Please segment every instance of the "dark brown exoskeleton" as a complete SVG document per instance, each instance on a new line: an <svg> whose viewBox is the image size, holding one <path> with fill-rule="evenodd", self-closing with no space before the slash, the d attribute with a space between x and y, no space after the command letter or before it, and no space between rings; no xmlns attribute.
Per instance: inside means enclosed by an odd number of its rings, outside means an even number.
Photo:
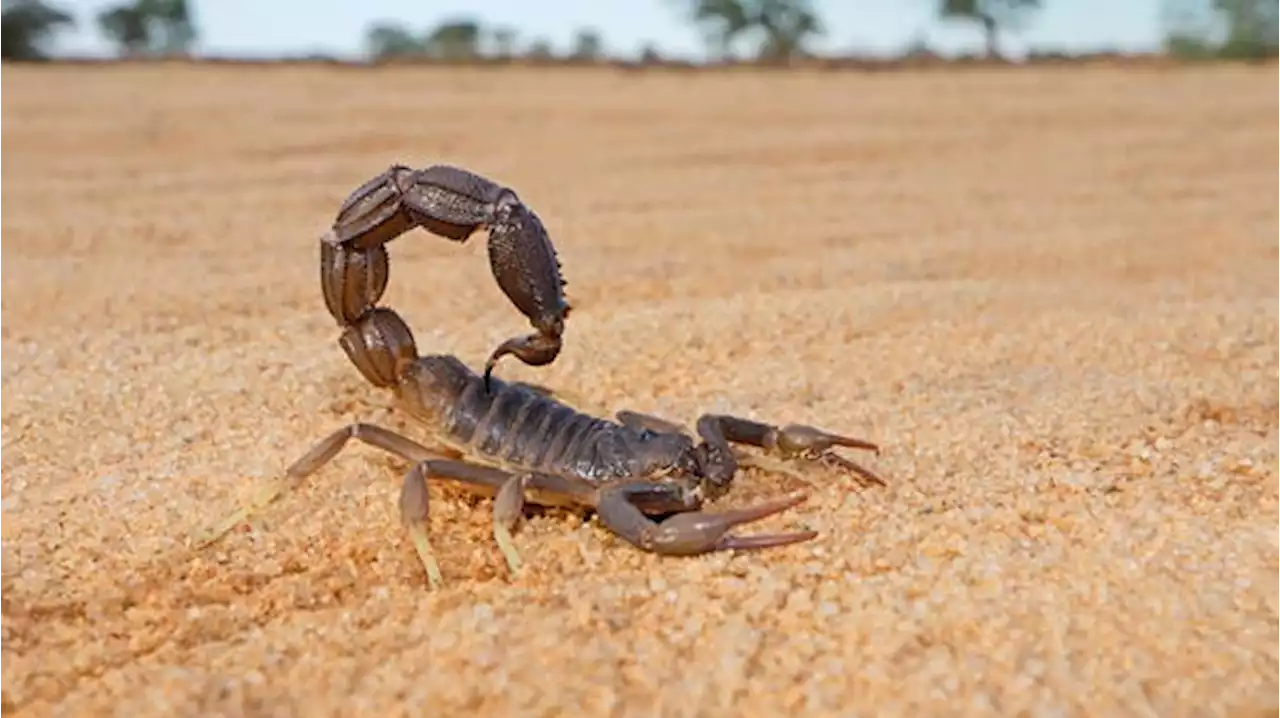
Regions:
<svg viewBox="0 0 1280 718"><path fill-rule="evenodd" d="M372 311L388 285L389 259L384 245L417 226L438 236L463 243L479 230L488 230L488 252L492 273L506 296L530 321L536 333L506 340L491 353L484 368L486 383L500 357L512 354L530 366L548 365L558 356L569 308L563 293L564 281L555 249L540 219L522 203L513 190L459 167L439 165L416 171L397 164L353 192L341 206L332 229L321 240L321 280L326 306L339 325L347 330L339 342L366 379L381 388L394 385L395 376L375 373L357 348L362 317Z"/></svg>
<svg viewBox="0 0 1280 718"><path fill-rule="evenodd" d="M728 415L704 415L696 422L696 439L672 421L624 410L610 420L586 414L557 399L549 390L490 377L493 360L508 352L532 364L552 362L559 348L565 310L555 254L535 217L508 191L462 170L446 169L416 173L394 168L389 174L359 190L345 206L333 234L322 247L322 280L328 309L347 327L340 342L349 357L371 383L391 389L400 408L424 423L432 437L431 448L387 429L363 423L348 425L322 440L287 470L285 480L263 491L250 507L233 513L203 540L213 541L331 461L353 437L414 464L402 480L400 511L432 586L441 585L441 575L427 535L428 479L450 480L474 492L494 497L494 536L512 571L521 565L510 534L527 503L595 511L608 529L639 549L665 555L691 555L723 550L763 549L809 540L817 535L811 531L742 537L729 534L731 528L776 514L802 502L798 495L715 514L701 511L705 501L725 495L742 464L788 471L785 460L817 461L852 471L863 483L884 483L875 473L831 451L837 446L879 451L874 444L801 425L777 426ZM386 286L387 266L383 244L414 222L451 237L464 237L473 227L488 225L495 274L507 295L531 318L538 333L503 343L479 375L451 354L418 355L413 333L394 310L374 306ZM735 451L734 445L758 447L763 455Z"/></svg>

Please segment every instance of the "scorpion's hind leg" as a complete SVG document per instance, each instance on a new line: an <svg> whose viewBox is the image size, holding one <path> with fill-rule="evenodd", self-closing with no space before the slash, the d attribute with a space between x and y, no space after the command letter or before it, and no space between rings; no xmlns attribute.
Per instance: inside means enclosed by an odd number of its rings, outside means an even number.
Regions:
<svg viewBox="0 0 1280 718"><path fill-rule="evenodd" d="M298 487L303 481L329 463L353 438L409 461L421 463L439 455L418 443L397 433L371 424L353 423L334 432L319 442L287 469L284 476L272 485L262 489L249 505L230 514L196 542L198 546L204 546L216 541L287 492ZM419 540L414 540L433 584L438 584L440 580L439 570L430 556L429 544L424 555Z"/></svg>
<svg viewBox="0 0 1280 718"><path fill-rule="evenodd" d="M602 522L613 532L641 550L663 555L687 556L727 550L751 550L769 548L807 541L817 536L816 531L739 536L727 533L734 527L763 519L799 505L805 498L800 495L777 499L750 507L713 513L701 511L678 513L657 523L636 505L643 504L648 508L661 505L663 497L653 495L670 490L663 485L650 482L629 482L609 486L601 490L597 505L598 514Z"/></svg>
<svg viewBox="0 0 1280 718"><path fill-rule="evenodd" d="M525 487L546 491L557 491L564 497L562 503L574 503L574 492L570 486L562 486L551 477L532 475L527 477L515 476L507 472L447 458L406 437L375 425L354 423L334 432L320 441L286 470L284 477L260 491L248 505L233 512L196 540L197 546L205 546L218 540L325 466L354 438L415 464L404 477L399 503L402 517L432 587L442 586L442 576L427 533L428 508L427 479L451 479L483 494L499 495L495 510L495 532L505 557L515 570L519 564L509 537L523 507Z"/></svg>
<svg viewBox="0 0 1280 718"><path fill-rule="evenodd" d="M863 484L887 485L885 480L869 468L835 453L831 449L838 446L872 451L878 454L880 450L877 445L865 440L834 434L807 425L791 424L780 427L743 418L724 415L704 415L697 422L698 433L707 444L720 452L730 453L729 443L752 445L766 450L765 457L736 454L737 462L794 475L783 462L798 460L818 461L853 472Z"/></svg>

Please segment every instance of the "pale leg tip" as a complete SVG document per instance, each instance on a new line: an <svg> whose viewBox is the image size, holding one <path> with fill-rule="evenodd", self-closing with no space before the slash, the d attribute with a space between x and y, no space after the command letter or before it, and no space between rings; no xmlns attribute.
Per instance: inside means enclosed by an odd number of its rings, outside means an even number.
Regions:
<svg viewBox="0 0 1280 718"><path fill-rule="evenodd" d="M416 552L427 574L429 586L434 590L443 586L443 579L424 527L415 524L411 529L411 537Z"/></svg>
<svg viewBox="0 0 1280 718"><path fill-rule="evenodd" d="M428 580L429 588L434 591L443 588L444 582L438 566L427 566Z"/></svg>
<svg viewBox="0 0 1280 718"><path fill-rule="evenodd" d="M522 567L522 561L516 548L510 532L503 526L499 524L495 526L495 538L502 553L509 570L513 576L519 575Z"/></svg>

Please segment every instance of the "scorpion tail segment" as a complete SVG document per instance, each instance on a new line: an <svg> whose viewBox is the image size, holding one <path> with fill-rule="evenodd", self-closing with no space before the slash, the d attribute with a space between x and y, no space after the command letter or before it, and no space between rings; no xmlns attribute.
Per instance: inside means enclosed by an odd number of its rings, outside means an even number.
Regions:
<svg viewBox="0 0 1280 718"><path fill-rule="evenodd" d="M804 500L802 494L778 499L751 507L716 513L693 512L679 513L659 523L655 523L643 514L631 501L634 494L645 490L644 484L622 484L604 491L597 507L601 520L614 532L640 549L661 555L688 556L727 550L753 550L781 546L810 540L818 535L814 531L748 536L736 536L727 534L734 527L763 519L796 506Z"/></svg>
<svg viewBox="0 0 1280 718"><path fill-rule="evenodd" d="M416 345L410 329L394 310L386 308L378 308L364 314L341 335L339 342L348 357L367 381L381 388L390 388L395 386L404 367L417 359Z"/></svg>
<svg viewBox="0 0 1280 718"><path fill-rule="evenodd" d="M544 366L555 360L562 346L561 339L570 308L565 298L561 265L546 230L536 215L521 204L511 195L499 205L495 221L490 230L488 249L492 273L505 295L530 321L536 332L532 335L508 339L492 352L486 364L486 382L498 360L505 355L514 355L529 366Z"/></svg>
<svg viewBox="0 0 1280 718"><path fill-rule="evenodd" d="M436 235L459 242L464 241L479 228L491 224L498 201L506 195L514 196L510 190L483 177L456 167L438 165L417 172L398 163L364 184L349 195L342 205L326 240L329 244L344 244L363 249L385 244L416 226L421 226Z"/></svg>
<svg viewBox="0 0 1280 718"><path fill-rule="evenodd" d="M540 359L542 364L553 361L559 348L557 341L563 332L570 306L564 297L564 279L559 258L545 227L539 218L512 195L499 202L493 225L489 232L489 268L503 293L529 321L536 332L548 340L542 345L549 355L527 356L512 352L526 361Z"/></svg>
<svg viewBox="0 0 1280 718"><path fill-rule="evenodd" d="M407 187L404 200L420 225L436 235L457 241L466 241L474 231L492 224L499 203L508 197L514 200L514 193L509 189L475 173L450 165L436 165L414 173Z"/></svg>
<svg viewBox="0 0 1280 718"><path fill-rule="evenodd" d="M498 205L488 240L488 248L491 270L501 289L508 298L531 322L541 334L560 334L568 309L564 294L564 281L557 253L541 220L511 194Z"/></svg>
<svg viewBox="0 0 1280 718"><path fill-rule="evenodd" d="M414 172L410 168L400 165L393 165L386 171L362 185L349 195L340 208L331 231L324 237L327 244L346 244L360 249L364 249L385 244L411 229L418 223L403 201L405 190L411 185Z"/></svg>
<svg viewBox="0 0 1280 718"><path fill-rule="evenodd" d="M364 314L374 307L386 289L389 273L389 259L385 248L380 245L361 250L349 245L321 242L321 284L326 307L341 327L352 325Z"/></svg>

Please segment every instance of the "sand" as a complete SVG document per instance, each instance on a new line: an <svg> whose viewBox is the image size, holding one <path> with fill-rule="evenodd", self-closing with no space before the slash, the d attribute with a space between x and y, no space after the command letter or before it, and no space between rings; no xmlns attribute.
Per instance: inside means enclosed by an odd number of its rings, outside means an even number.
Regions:
<svg viewBox="0 0 1280 718"><path fill-rule="evenodd" d="M1274 715L1277 704L1277 109L1275 68L1071 69L903 74L729 74L140 67L5 69L3 205L3 705L6 715L701 715ZM576 306L560 360L545 369L505 363L501 375L566 389L598 412L630 407L689 423L705 410L812 424L881 442L881 456L856 455L890 480L870 490L838 472L802 466L804 482L773 471L744 470L726 506L805 488L810 500L760 530L817 529L816 541L771 552L678 559L641 554L591 520L556 511L534 514L515 534L527 568L512 578L491 538L489 504L446 485L432 487L432 532L446 584L432 593L395 510L404 463L366 447L349 448L311 481L214 546L195 551L189 540L249 497L326 433L357 419L426 437L348 364L320 297L316 240L348 192L395 161L421 167L446 160L512 185L552 231ZM388 303L411 322L423 351L450 351L477 366L494 343L527 327L488 276L483 236L461 247L418 232L394 242Z"/></svg>

